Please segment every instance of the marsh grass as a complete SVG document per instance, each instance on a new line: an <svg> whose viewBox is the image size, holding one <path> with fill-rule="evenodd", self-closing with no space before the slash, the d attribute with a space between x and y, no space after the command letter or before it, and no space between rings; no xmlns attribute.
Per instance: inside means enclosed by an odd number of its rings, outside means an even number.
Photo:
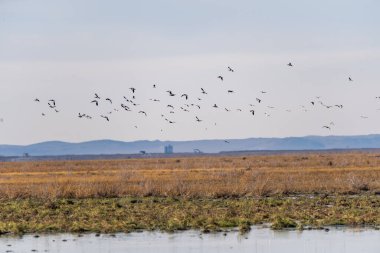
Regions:
<svg viewBox="0 0 380 253"><path fill-rule="evenodd" d="M309 226L315 228L336 225L365 226L380 226L380 198L366 195L346 197L336 196L285 198L287 197L271 197L256 199L249 198L221 199L195 199L144 197L73 199L59 199L47 201L40 199L24 199L3 201L0 207L0 234L48 233L55 232L70 232L74 233L95 232L101 233L130 232L138 230L157 230L170 232L189 229L198 229L204 232L222 231L237 228L243 233L248 232L252 224L272 223L272 229L282 229L286 228L299 229Z"/></svg>
<svg viewBox="0 0 380 253"><path fill-rule="evenodd" d="M0 163L0 234L9 233L15 234L49 232L100 232L109 233L142 230L152 230L175 231L187 229L199 229L204 232L209 232L237 228L243 233L247 232L252 224L270 223L273 229L293 228L302 229L307 226L318 227L329 225L380 226L380 158L377 154L353 152L354 153L323 153L259 156L229 156L131 159L125 160L87 161L19 162Z"/></svg>
<svg viewBox="0 0 380 253"><path fill-rule="evenodd" d="M380 193L380 158L377 154L356 152L354 153L320 153L256 156L227 156L164 158L155 158L97 161L10 162L6 163L0 163L0 198L5 199L34 198L52 199L61 198L99 198L133 196L142 197L146 196L196 198L243 197L257 197L281 195L314 194L318 193L335 194L360 194L364 192Z"/></svg>

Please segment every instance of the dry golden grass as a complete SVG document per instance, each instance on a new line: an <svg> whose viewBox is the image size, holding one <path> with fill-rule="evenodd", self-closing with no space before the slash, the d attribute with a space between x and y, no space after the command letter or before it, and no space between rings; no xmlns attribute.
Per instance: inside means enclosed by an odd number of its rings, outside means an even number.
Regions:
<svg viewBox="0 0 380 253"><path fill-rule="evenodd" d="M380 155L372 153L349 152L345 153L313 153L278 155L248 156L224 156L169 158L154 158L119 160L30 162L10 162L0 163L0 198L12 199L17 198L77 198L100 197L140 196L223 197L264 196L279 194L351 193L355 194L365 191L380 192Z"/></svg>

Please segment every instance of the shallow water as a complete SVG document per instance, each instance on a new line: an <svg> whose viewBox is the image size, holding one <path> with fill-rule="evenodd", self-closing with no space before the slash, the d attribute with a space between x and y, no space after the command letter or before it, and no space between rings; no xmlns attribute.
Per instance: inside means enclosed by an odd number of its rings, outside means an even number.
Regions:
<svg viewBox="0 0 380 253"><path fill-rule="evenodd" d="M89 253L120 253L131 252L138 253L161 252L170 253L179 252L183 253L190 252L205 252L209 253L226 252L274 253L278 252L285 253L311 252L316 253L339 253L362 252L367 253L380 252L380 231L373 230L331 229L328 233L322 230L304 231L274 231L264 228L253 228L250 233L242 236L237 232L211 234L201 234L196 231L189 231L171 234L167 233L154 232L132 233L128 234L104 235L97 237L93 234L88 234L81 237L72 234L42 235L37 239L32 235L27 235L20 238L4 237L0 238L0 252L50 252Z"/></svg>

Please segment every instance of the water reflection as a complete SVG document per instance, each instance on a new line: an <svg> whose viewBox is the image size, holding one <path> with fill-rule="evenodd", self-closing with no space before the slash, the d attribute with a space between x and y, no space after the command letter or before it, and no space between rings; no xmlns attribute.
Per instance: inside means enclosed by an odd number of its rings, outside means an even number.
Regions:
<svg viewBox="0 0 380 253"><path fill-rule="evenodd" d="M42 235L38 238L29 235L18 238L4 237L0 238L0 252L44 252L97 253L111 253L132 252L136 253L163 252L168 253L181 252L205 252L209 253L224 252L276 253L274 252L288 253L309 252L338 253L363 252L370 253L374 252L378 253L380 248L380 231L372 230L332 229L328 232L322 230L306 231L282 231L278 232L263 228L254 228L248 235L241 235L237 232L210 234L201 234L196 231L190 231L172 234L156 232L133 233L129 234L103 235L98 237L94 234L90 234L81 236L68 234L50 235Z"/></svg>

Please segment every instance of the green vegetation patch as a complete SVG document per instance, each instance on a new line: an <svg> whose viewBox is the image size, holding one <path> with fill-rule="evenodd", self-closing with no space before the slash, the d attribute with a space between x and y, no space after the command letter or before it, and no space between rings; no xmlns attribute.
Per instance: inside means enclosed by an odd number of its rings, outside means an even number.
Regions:
<svg viewBox="0 0 380 253"><path fill-rule="evenodd" d="M36 199L2 200L0 207L0 234L48 233L53 232L71 232L78 233L89 232L110 233L143 230L180 231L178 230L197 229L206 232L218 231L236 227L243 233L249 231L251 225L265 223L271 223L273 229L295 228L300 229L306 226L311 227L318 227L331 225L368 226L380 226L380 197L375 195L359 195L355 196L341 195L334 196L302 196L291 198L287 197L247 198L219 199L187 199L150 197L136 198L108 198L44 200Z"/></svg>

